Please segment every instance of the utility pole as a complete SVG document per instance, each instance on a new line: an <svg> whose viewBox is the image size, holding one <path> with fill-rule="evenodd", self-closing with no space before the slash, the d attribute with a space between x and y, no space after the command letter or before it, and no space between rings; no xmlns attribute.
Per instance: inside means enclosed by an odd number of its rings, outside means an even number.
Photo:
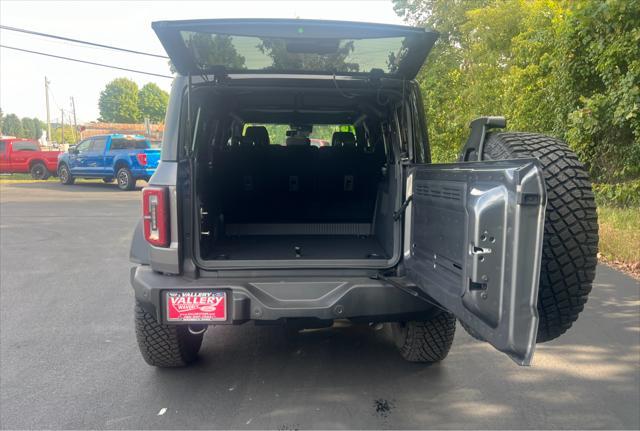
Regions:
<svg viewBox="0 0 640 431"><path fill-rule="evenodd" d="M47 139L48 143L53 141L52 140L51 129L49 105L49 87L50 81L48 81L46 75L45 78L45 92L46 106L47 128Z"/></svg>
<svg viewBox="0 0 640 431"><path fill-rule="evenodd" d="M78 142L77 131L78 133L77 126L76 113L74 97L72 95L71 100L71 102L73 114L74 132L74 138L75 142L73 143L77 143Z"/></svg>
<svg viewBox="0 0 640 431"><path fill-rule="evenodd" d="M65 110L61 109L61 142L58 144L63 145L64 145L64 111Z"/></svg>

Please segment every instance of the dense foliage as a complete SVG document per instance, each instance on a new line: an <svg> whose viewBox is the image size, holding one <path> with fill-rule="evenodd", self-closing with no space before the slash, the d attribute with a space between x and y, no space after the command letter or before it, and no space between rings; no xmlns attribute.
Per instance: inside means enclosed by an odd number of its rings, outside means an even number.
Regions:
<svg viewBox="0 0 640 431"><path fill-rule="evenodd" d="M159 86L154 83L148 83L140 89L138 97L138 108L143 118L145 117L149 118L151 122L160 122L164 121L167 106L169 97L168 93L162 90Z"/></svg>
<svg viewBox="0 0 640 431"><path fill-rule="evenodd" d="M52 142L71 144L77 143L79 139L79 133L75 132L73 126L66 124L64 126L64 134L62 129L59 124L55 127L52 127L52 136L50 140Z"/></svg>
<svg viewBox="0 0 640 431"><path fill-rule="evenodd" d="M18 138L23 138L39 140L46 130L46 123L37 118L31 118L25 117L20 120L18 116L14 114L9 114L5 116L0 108L0 130L2 135L10 136L14 136Z"/></svg>
<svg viewBox="0 0 640 431"><path fill-rule="evenodd" d="M32 118L28 118L26 117L21 120L22 126L23 136L35 139L40 138L38 137L40 136L36 137L36 126Z"/></svg>
<svg viewBox="0 0 640 431"><path fill-rule="evenodd" d="M19 137L23 137L23 130L22 123L16 114L9 114L4 117L2 125L2 133L3 135Z"/></svg>
<svg viewBox="0 0 640 431"><path fill-rule="evenodd" d="M225 65L231 69L245 69L245 57L239 54L233 44L231 37L226 35L210 35L203 33L196 33L187 41L187 45L204 68L209 65Z"/></svg>
<svg viewBox="0 0 640 431"><path fill-rule="evenodd" d="M598 205L621 207L640 207L640 179L612 184L600 183L602 184L594 184L593 187L596 197L596 201Z"/></svg>
<svg viewBox="0 0 640 431"><path fill-rule="evenodd" d="M126 78L117 78L107 84L104 90L100 93L99 102L100 119L107 122L124 123L137 123L140 119L140 113L138 105L138 96L139 90L137 84L133 81Z"/></svg>
<svg viewBox="0 0 640 431"><path fill-rule="evenodd" d="M137 84L133 81L126 78L117 78L107 84L104 90L100 94L99 101L100 121L119 123L137 123L147 118L155 122L163 121L168 101L168 94L156 85L151 83L144 86L139 90Z"/></svg>
<svg viewBox="0 0 640 431"><path fill-rule="evenodd" d="M358 71L359 67L358 63L347 62L347 57L354 51L354 42L349 42L339 45L335 52L322 54L294 52L285 40L278 38L253 38L257 49L271 59L271 64L258 65L265 60L246 46L249 41L235 40L231 36L215 34L193 33L185 41L186 46L193 54L196 61L204 71L213 65L223 66L227 71L249 69L247 62L254 63L252 67L282 70L300 70L319 71L323 70L348 71ZM246 54L256 57L247 59L244 55L238 52L238 48ZM172 73L176 72L175 67L169 62ZM318 48L316 40L314 48ZM328 40L330 46L332 41Z"/></svg>
<svg viewBox="0 0 640 431"><path fill-rule="evenodd" d="M473 118L483 115L505 115L510 129L542 132L567 140L588 168L595 181L613 182L640 177L640 0L584 0L578 1L540 0L394 0L396 10L410 24L423 26L440 32L440 38L418 77L423 93L435 161L452 161L468 133L468 124Z"/></svg>

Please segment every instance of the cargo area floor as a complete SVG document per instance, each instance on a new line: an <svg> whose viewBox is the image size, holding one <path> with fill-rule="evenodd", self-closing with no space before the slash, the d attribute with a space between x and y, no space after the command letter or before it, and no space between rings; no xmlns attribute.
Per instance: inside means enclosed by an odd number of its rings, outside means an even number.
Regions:
<svg viewBox="0 0 640 431"><path fill-rule="evenodd" d="M327 259L333 260L340 259L386 259L387 257L382 246L374 236L330 235L253 235L249 236L226 237L219 239L211 246L210 251L204 259L209 260L280 260L295 259L308 260Z"/></svg>

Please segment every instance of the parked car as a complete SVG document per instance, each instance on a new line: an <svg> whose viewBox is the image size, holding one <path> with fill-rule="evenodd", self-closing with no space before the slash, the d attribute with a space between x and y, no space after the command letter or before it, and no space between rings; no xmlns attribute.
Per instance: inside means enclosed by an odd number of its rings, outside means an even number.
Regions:
<svg viewBox="0 0 640 431"><path fill-rule="evenodd" d="M73 184L76 178L102 178L105 182L110 183L115 179L120 190L134 190L138 179L148 181L155 171L160 157L161 149L152 149L149 141L142 136L134 135L111 134L90 137L69 148L69 151L60 155L57 167L58 175L62 184L67 185Z"/></svg>
<svg viewBox="0 0 640 431"><path fill-rule="evenodd" d="M13 138L0 139L0 173L30 173L33 179L44 180L57 172L57 164L59 151L43 151L37 141L29 139Z"/></svg>
<svg viewBox="0 0 640 431"><path fill-rule="evenodd" d="M415 78L438 35L421 28L352 22L238 19L153 22L153 26L178 73L172 85L160 165L142 194L142 213L131 244L136 336L142 356L151 365L162 367L184 366L195 359L209 325L237 325L252 321L262 324L286 324L301 328L329 326L337 319L387 324L402 357L409 361L433 364L446 358L454 338L457 319L472 336L489 343L521 365L531 364L536 343L555 339L570 328L585 306L595 274L598 237L595 202L587 172L572 150L561 140L534 133L500 132L507 125L503 116L474 119L457 163L432 164L424 110ZM340 125L328 147L313 147L308 137L314 125ZM234 58L215 55L220 39L247 62L240 68ZM285 143L272 142L269 125L290 126Z"/></svg>

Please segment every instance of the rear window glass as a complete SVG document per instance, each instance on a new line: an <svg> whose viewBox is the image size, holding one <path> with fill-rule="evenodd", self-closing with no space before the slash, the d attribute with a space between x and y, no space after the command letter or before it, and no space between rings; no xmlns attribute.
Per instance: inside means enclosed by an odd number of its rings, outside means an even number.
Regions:
<svg viewBox="0 0 640 431"><path fill-rule="evenodd" d="M146 149L150 148L150 144L147 140L137 139L139 140L118 138L113 138L112 140L110 150L129 150Z"/></svg>
<svg viewBox="0 0 640 431"><path fill-rule="evenodd" d="M206 70L214 66L222 66L231 71L268 71L291 72L303 71L312 72L356 72L367 73L374 69L379 69L386 73L395 73L406 53L406 37L387 37L368 39L303 39L292 39L228 35L186 31L180 31L181 36L185 44L200 67ZM297 32L304 35L304 28L300 27Z"/></svg>
<svg viewBox="0 0 640 431"><path fill-rule="evenodd" d="M305 133L308 137L312 146L322 147L323 146L331 146L332 139L334 132L351 132L355 137L355 128L351 125L326 125L313 125L312 129L309 133ZM265 127L269 135L269 140L271 144L284 145L286 141L287 132L293 128L287 124L245 124L243 130L243 137L246 133L247 127L256 126Z"/></svg>
<svg viewBox="0 0 640 431"><path fill-rule="evenodd" d="M37 143L33 141L24 141L20 142L14 142L13 145L13 151L39 151L39 147Z"/></svg>

